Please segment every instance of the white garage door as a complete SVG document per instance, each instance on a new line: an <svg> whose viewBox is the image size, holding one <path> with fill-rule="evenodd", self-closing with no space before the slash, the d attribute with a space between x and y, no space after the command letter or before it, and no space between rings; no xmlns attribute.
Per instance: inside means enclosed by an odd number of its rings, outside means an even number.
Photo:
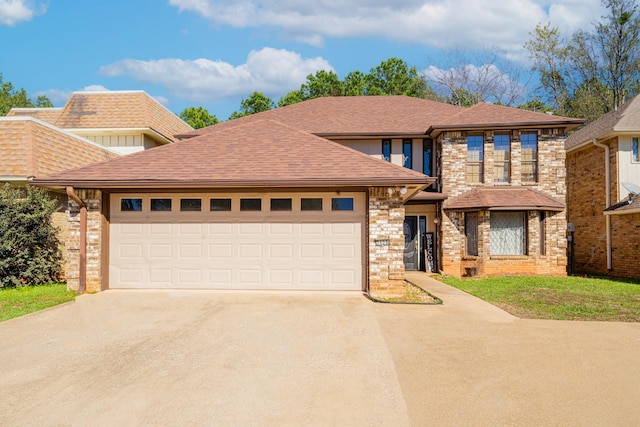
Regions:
<svg viewBox="0 0 640 427"><path fill-rule="evenodd" d="M281 193L232 195L224 194L111 194L109 279L110 288L273 289L361 290L363 286L363 268L365 212L365 197L363 193L320 193L298 194Z"/></svg>

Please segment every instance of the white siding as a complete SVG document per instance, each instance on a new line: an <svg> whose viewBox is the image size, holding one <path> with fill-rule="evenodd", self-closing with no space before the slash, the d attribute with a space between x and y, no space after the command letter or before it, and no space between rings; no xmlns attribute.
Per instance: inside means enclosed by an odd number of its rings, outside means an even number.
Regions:
<svg viewBox="0 0 640 427"><path fill-rule="evenodd" d="M620 201L628 196L629 192L622 186L622 182L630 182L640 186L640 162L634 162L632 159L632 140L633 136L621 136L619 139L618 164L619 164L619 187ZM640 134L635 137L640 139Z"/></svg>

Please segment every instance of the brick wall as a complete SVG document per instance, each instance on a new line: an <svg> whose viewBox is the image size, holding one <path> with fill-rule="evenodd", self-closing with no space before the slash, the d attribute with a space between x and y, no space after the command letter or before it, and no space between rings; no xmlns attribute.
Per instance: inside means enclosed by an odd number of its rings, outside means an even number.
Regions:
<svg viewBox="0 0 640 427"><path fill-rule="evenodd" d="M607 269L606 222L603 212L606 207L605 149L590 144L584 148L570 152L567 157L568 220L575 224L574 247L576 273L608 275L623 277L640 277L640 264L637 259L640 252L640 214L611 215L612 270ZM616 137L603 142L610 147L609 163L611 176L611 203L617 202L620 196L618 192L618 165L617 161L618 141Z"/></svg>
<svg viewBox="0 0 640 427"><path fill-rule="evenodd" d="M102 281L102 238L103 220L102 211L102 193L98 190L77 190L76 193L80 199L84 201L87 206L87 275L86 292L101 291L104 287ZM69 199L67 211L68 229L65 249L67 288L73 290L79 290L80 264L80 207L73 200Z"/></svg>
<svg viewBox="0 0 640 427"><path fill-rule="evenodd" d="M473 189L483 186L524 186L539 191L564 204L566 200L565 167L565 157L563 129L545 129L538 132L538 182L521 182L521 157L520 130L511 130L511 166L509 183L494 182L493 157L493 131L484 131L484 183L466 183L466 169L467 153L465 132L445 132L439 136L437 143L442 153L442 167L440 171L443 192L449 195L449 199L443 203L441 231L442 253L442 269L445 273L457 276L472 274L483 276L512 275L518 274L529 275L565 275L567 262L566 211L558 212L547 212L545 220L545 254L540 254L539 211L527 211L527 255L517 256L491 256L490 251L490 211L482 211L478 213L478 256L466 256L464 213L446 210L447 203Z"/></svg>
<svg viewBox="0 0 640 427"><path fill-rule="evenodd" d="M385 295L402 294L404 281L404 265L403 261L404 243L403 225L404 219L404 208L400 195L396 193L390 195L387 188L371 188L369 192L369 216L368 220L369 234L369 287L371 295Z"/></svg>

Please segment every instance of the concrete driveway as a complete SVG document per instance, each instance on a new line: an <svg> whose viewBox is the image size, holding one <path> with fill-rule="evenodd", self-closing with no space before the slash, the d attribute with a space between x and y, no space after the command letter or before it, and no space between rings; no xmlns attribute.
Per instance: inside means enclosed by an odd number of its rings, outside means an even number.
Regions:
<svg viewBox="0 0 640 427"><path fill-rule="evenodd" d="M75 302L0 324L0 425L389 425L393 426L414 425L640 425L640 324L520 320L470 296L422 276L413 278L446 301L442 306L424 306L375 304L357 294L317 293L263 293L110 291L79 297Z"/></svg>

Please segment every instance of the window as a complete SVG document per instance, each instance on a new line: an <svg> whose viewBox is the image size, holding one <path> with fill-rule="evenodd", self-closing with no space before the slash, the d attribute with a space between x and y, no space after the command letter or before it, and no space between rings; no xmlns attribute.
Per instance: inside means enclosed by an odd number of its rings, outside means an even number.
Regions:
<svg viewBox="0 0 640 427"><path fill-rule="evenodd" d="M291 211L292 209L292 199L290 198L272 198L270 201L270 207L271 211Z"/></svg>
<svg viewBox="0 0 640 427"><path fill-rule="evenodd" d="M510 136L507 134L496 134L494 137L494 182L509 182L510 178Z"/></svg>
<svg viewBox="0 0 640 427"><path fill-rule="evenodd" d="M411 169L412 167L412 140L410 139L404 139L403 142L403 167Z"/></svg>
<svg viewBox="0 0 640 427"><path fill-rule="evenodd" d="M430 139L423 139L423 173L428 176L433 176L432 166L433 162L433 141Z"/></svg>
<svg viewBox="0 0 640 427"><path fill-rule="evenodd" d="M347 198L341 197L343 198L332 198L332 211L353 211L354 209L354 199L352 198Z"/></svg>
<svg viewBox="0 0 640 427"><path fill-rule="evenodd" d="M261 199L257 198L253 198L249 199L241 199L240 202L240 210L243 211L261 211Z"/></svg>
<svg viewBox="0 0 640 427"><path fill-rule="evenodd" d="M546 255L546 235L545 216L545 212L540 210L539 215L539 251L540 255Z"/></svg>
<svg viewBox="0 0 640 427"><path fill-rule="evenodd" d="M537 167L538 148L537 135L536 133L521 133L521 143L522 155L521 165L522 169L521 172L522 182L536 182L538 178Z"/></svg>
<svg viewBox="0 0 640 427"><path fill-rule="evenodd" d="M467 157L466 172L467 182L478 183L483 183L483 167L484 145L483 135L469 135L467 138Z"/></svg>
<svg viewBox="0 0 640 427"><path fill-rule="evenodd" d="M168 198L157 199L153 198L150 201L150 207L151 211L171 211L172 205L172 199Z"/></svg>
<svg viewBox="0 0 640 427"><path fill-rule="evenodd" d="M231 199L227 198L214 198L210 199L210 211L231 211Z"/></svg>
<svg viewBox="0 0 640 427"><path fill-rule="evenodd" d="M472 256L478 256L478 212L466 212L465 215L465 230L466 250L466 254Z"/></svg>
<svg viewBox="0 0 640 427"><path fill-rule="evenodd" d="M384 161L390 162L391 160L391 140L389 139L386 139L382 140L382 157Z"/></svg>
<svg viewBox="0 0 640 427"><path fill-rule="evenodd" d="M125 198L121 199L121 211L125 212L128 211L142 211L142 199L140 198Z"/></svg>
<svg viewBox="0 0 640 427"><path fill-rule="evenodd" d="M180 202L180 210L184 212L197 212L201 211L201 199L197 198L189 198L187 199L181 199Z"/></svg>
<svg viewBox="0 0 640 427"><path fill-rule="evenodd" d="M321 198L302 198L301 201L301 211L322 211L323 209L323 199Z"/></svg>
<svg viewBox="0 0 640 427"><path fill-rule="evenodd" d="M638 138L633 138L632 143L632 161L636 162L640 162L640 156L639 149Z"/></svg>
<svg viewBox="0 0 640 427"><path fill-rule="evenodd" d="M491 255L526 255L526 217L525 212L491 212L490 221L490 251Z"/></svg>

